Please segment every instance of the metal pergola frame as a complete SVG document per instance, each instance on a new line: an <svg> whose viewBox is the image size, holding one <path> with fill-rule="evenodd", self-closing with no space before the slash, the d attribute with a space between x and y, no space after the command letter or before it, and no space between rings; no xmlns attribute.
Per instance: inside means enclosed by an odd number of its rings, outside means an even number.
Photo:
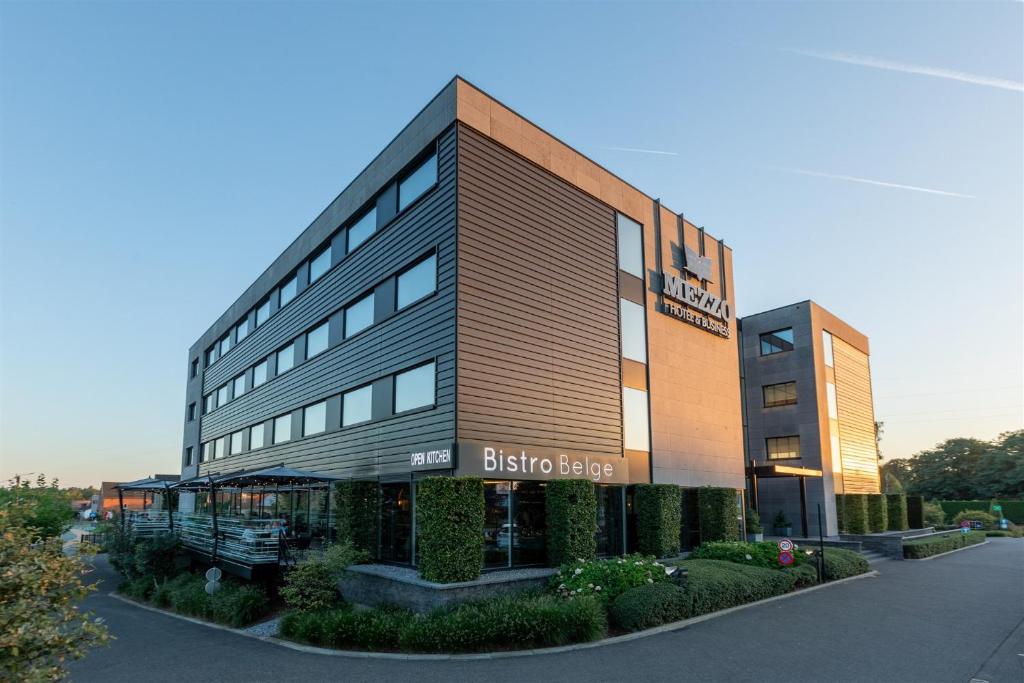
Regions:
<svg viewBox="0 0 1024 683"><path fill-rule="evenodd" d="M146 478L116 485L115 487L118 491L120 524L123 532L125 526L124 491L153 492L163 492L169 521L169 530L172 534L174 530L170 499L170 490L176 482L152 477Z"/></svg>
<svg viewBox="0 0 1024 683"><path fill-rule="evenodd" d="M798 478L799 484L802 537L807 539L809 532L809 524L806 500L806 478L822 478L822 471L813 469L784 465L772 464L758 465L755 460L750 460L746 470L746 474L749 484L751 508L759 512L758 494L759 490L758 483L760 479L777 478Z"/></svg>

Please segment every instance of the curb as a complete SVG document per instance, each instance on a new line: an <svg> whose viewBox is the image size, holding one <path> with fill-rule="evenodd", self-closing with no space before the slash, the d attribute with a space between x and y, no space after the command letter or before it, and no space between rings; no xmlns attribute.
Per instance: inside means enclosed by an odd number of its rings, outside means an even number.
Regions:
<svg viewBox="0 0 1024 683"><path fill-rule="evenodd" d="M617 644L684 629L691 626L749 608L802 595L818 590L866 578L873 578L879 575L878 570L870 570L863 574L836 580L695 617L635 632L589 642L560 646L502 652L455 654L397 653L344 650L307 645L271 636L260 636L246 631L190 617L135 601L111 591L108 596L139 608L215 629L226 631L304 653L339 657L423 661L464 661L498 659L570 652Z"/></svg>
<svg viewBox="0 0 1024 683"><path fill-rule="evenodd" d="M925 561L934 559L958 552L976 548L989 544L988 540L983 541L983 542L966 546L934 555L922 558L904 558L904 560L911 561Z"/></svg>

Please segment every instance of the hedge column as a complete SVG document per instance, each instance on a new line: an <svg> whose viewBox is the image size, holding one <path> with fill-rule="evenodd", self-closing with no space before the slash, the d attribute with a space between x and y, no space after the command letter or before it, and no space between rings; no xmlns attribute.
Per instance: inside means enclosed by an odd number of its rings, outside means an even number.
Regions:
<svg viewBox="0 0 1024 683"><path fill-rule="evenodd" d="M356 548L367 552L375 559L378 555L379 488L377 482L367 481L341 481L336 486L336 519L337 537L339 542L349 542Z"/></svg>
<svg viewBox="0 0 1024 683"><path fill-rule="evenodd" d="M842 519L844 526L841 530L842 533L855 534L859 535L868 533L869 529L868 523L867 494L843 494L838 496L837 505L842 504Z"/></svg>
<svg viewBox="0 0 1024 683"><path fill-rule="evenodd" d="M482 479L474 477L429 477L418 482L416 491L417 523L420 574L423 579L439 583L448 583L478 579L483 566L483 549L485 514L484 488Z"/></svg>
<svg viewBox="0 0 1024 683"><path fill-rule="evenodd" d="M887 504L888 508L887 513L889 530L901 531L909 528L908 521L907 500L905 494L887 494Z"/></svg>
<svg viewBox="0 0 1024 683"><path fill-rule="evenodd" d="M679 550L681 523L681 488L672 484L639 484L636 488L638 550L642 553L662 557L669 557L678 554Z"/></svg>
<svg viewBox="0 0 1024 683"><path fill-rule="evenodd" d="M908 524L911 529L919 529L924 528L924 520L923 497L918 495L908 495L906 499L907 507Z"/></svg>
<svg viewBox="0 0 1024 683"><path fill-rule="evenodd" d="M546 485L546 540L549 565L557 566L580 559L589 560L596 557L597 505L594 483L588 480L551 480Z"/></svg>
<svg viewBox="0 0 1024 683"><path fill-rule="evenodd" d="M703 487L698 490L699 519L701 543L713 541L734 541L739 540L739 527L737 517L736 490L727 488Z"/></svg>
<svg viewBox="0 0 1024 683"><path fill-rule="evenodd" d="M884 494L866 494L869 531L873 533L882 532L886 531L888 523L887 514L887 500Z"/></svg>

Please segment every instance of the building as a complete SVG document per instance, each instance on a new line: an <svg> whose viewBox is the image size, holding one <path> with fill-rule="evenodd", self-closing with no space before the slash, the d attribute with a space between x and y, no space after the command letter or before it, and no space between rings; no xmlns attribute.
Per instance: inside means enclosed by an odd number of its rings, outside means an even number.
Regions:
<svg viewBox="0 0 1024 683"><path fill-rule="evenodd" d="M415 556L415 480L426 475L476 475L487 480L486 565L492 567L543 563L545 479L590 477L599 487L600 549L609 555L627 546L630 484L652 482L721 487L744 489L742 423L730 247L461 79L455 78L416 116L191 347L188 358L182 477L280 465L381 483L381 560L410 564ZM275 511L288 504L296 526L312 522L321 501L276 499ZM255 513L264 501L232 502Z"/></svg>
<svg viewBox="0 0 1024 683"><path fill-rule="evenodd" d="M806 504L810 535L818 535L817 504L821 505L824 516L823 525L826 535L838 535L835 494L880 492L878 460L867 337L814 302L806 301L741 318L740 324L741 370L743 377L746 457L758 465L781 465L821 471L821 476L806 479ZM767 529L780 509L793 524L795 533L802 533L799 486L792 476L759 480L757 502L762 522Z"/></svg>

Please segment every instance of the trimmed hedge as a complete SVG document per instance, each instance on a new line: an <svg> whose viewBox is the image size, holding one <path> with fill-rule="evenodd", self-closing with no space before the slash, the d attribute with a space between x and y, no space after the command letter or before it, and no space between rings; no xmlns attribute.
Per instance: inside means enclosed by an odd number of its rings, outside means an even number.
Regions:
<svg viewBox="0 0 1024 683"><path fill-rule="evenodd" d="M824 573L823 578L827 581L835 580L865 573L871 569L866 557L857 552L840 548L824 548Z"/></svg>
<svg viewBox="0 0 1024 683"><path fill-rule="evenodd" d="M349 542L357 549L368 552L372 558L378 557L378 525L380 516L379 503L379 488L377 482L367 481L341 481L336 486L336 518L337 540L342 543Z"/></svg>
<svg viewBox="0 0 1024 683"><path fill-rule="evenodd" d="M992 512L991 505L997 504L1002 506L1002 515L1009 520L1018 524L1024 524L1024 501L995 499L990 500L942 501L938 501L948 520L963 510L981 510L986 511L998 517L999 513Z"/></svg>
<svg viewBox="0 0 1024 683"><path fill-rule="evenodd" d="M776 570L744 565L718 560L686 560L679 563L678 567L688 569L685 588L687 600L684 618L689 618L789 592L795 587L796 580L793 575Z"/></svg>
<svg viewBox="0 0 1024 683"><path fill-rule="evenodd" d="M483 544L485 515L484 489L483 480L475 477L427 477L417 483L417 520L420 575L426 580L441 583L448 583L473 580L479 576L483 566L484 552Z"/></svg>
<svg viewBox="0 0 1024 683"><path fill-rule="evenodd" d="M895 493L891 494L886 494L887 506L887 510L888 530L899 531L909 529L907 505L907 498L905 494Z"/></svg>
<svg viewBox="0 0 1024 683"><path fill-rule="evenodd" d="M960 531L950 532L950 533L913 540L903 541L903 556L908 559L920 559L972 545L984 542L985 538L985 532L970 532L966 534Z"/></svg>
<svg viewBox="0 0 1024 683"><path fill-rule="evenodd" d="M924 518L924 501L922 496L918 495L908 495L906 498L908 522L909 529L920 529L925 527Z"/></svg>
<svg viewBox="0 0 1024 683"><path fill-rule="evenodd" d="M841 521L843 525L840 529L840 533L855 534L864 534L869 533L867 498L867 494L837 494L837 508L842 505Z"/></svg>
<svg viewBox="0 0 1024 683"><path fill-rule="evenodd" d="M635 497L637 512L637 537L638 549L640 553L657 557L666 557L678 555L680 547L681 523L681 488L672 484L637 484Z"/></svg>
<svg viewBox="0 0 1024 683"><path fill-rule="evenodd" d="M673 583L654 583L631 588L614 600L609 611L612 622L618 627L627 631L637 631L684 619L688 613L690 606L690 599L685 589Z"/></svg>
<svg viewBox="0 0 1024 683"><path fill-rule="evenodd" d="M885 494L877 493L879 494L866 494L868 528L871 533L883 532L887 530L888 524L887 512L888 510L888 503Z"/></svg>
<svg viewBox="0 0 1024 683"><path fill-rule="evenodd" d="M588 560L596 558L597 504L594 483L589 480L552 480L546 483L546 521L547 527L546 538L548 561L551 566L557 566L579 559Z"/></svg>
<svg viewBox="0 0 1024 683"><path fill-rule="evenodd" d="M720 542L704 543L690 555L691 559L708 559L728 561L749 566L756 566L771 569L780 569L782 565L778 563L779 549L775 542L762 541L764 542ZM795 564L804 564L807 560L807 556L803 551L797 550L794 554Z"/></svg>
<svg viewBox="0 0 1024 683"><path fill-rule="evenodd" d="M732 541L739 540L739 526L737 518L736 497L736 490L728 488L702 487L698 491L699 519L701 543L720 541Z"/></svg>

